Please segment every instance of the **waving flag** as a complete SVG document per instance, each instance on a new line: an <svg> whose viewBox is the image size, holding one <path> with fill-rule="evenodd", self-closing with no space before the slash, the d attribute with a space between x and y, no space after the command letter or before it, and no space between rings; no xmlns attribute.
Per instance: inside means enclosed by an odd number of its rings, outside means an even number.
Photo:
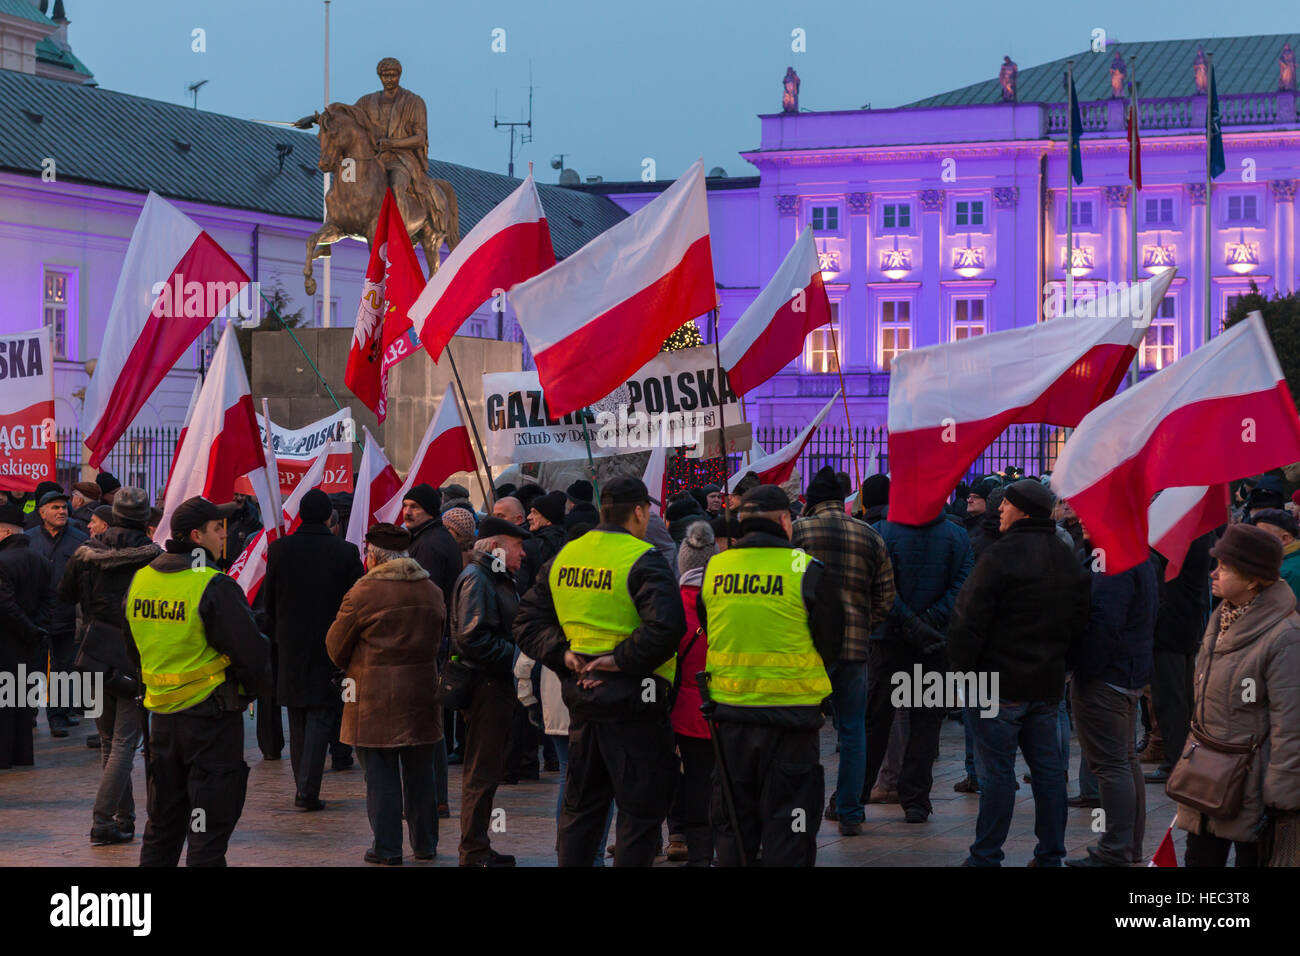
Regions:
<svg viewBox="0 0 1300 956"><path fill-rule="evenodd" d="M381 520L375 513L402 488L402 482L381 448L368 429L363 426L365 441L345 539L354 544L364 556L365 551L364 542L365 533L373 525Z"/></svg>
<svg viewBox="0 0 1300 956"><path fill-rule="evenodd" d="M1129 175L1134 188L1138 190L1142 190L1141 153L1141 147L1139 121L1136 102L1127 108L1127 130L1129 149Z"/></svg>
<svg viewBox="0 0 1300 956"><path fill-rule="evenodd" d="M1216 178L1226 170L1226 163L1221 125L1221 115L1213 66L1210 62L1208 69L1208 76L1207 139L1207 150L1209 174L1211 179Z"/></svg>
<svg viewBox="0 0 1300 956"><path fill-rule="evenodd" d="M1224 483L1300 459L1300 420L1260 314L1256 312L1207 344L1087 414L1066 444L1053 475L1053 485L1070 503L1088 529L1094 545L1104 550L1109 573L1126 570L1146 560L1149 537L1148 506L1155 491L1178 486Z"/></svg>
<svg viewBox="0 0 1300 956"><path fill-rule="evenodd" d="M375 513L378 521L400 523L401 505L404 495L417 484L428 484L437 489L455 472L474 472L478 467L467 429L459 410L451 385L449 385L413 459L410 470L400 489Z"/></svg>
<svg viewBox="0 0 1300 956"><path fill-rule="evenodd" d="M721 362L736 395L743 394L770 378L798 356L808 333L831 322L831 308L825 290L813 234L810 227L805 229L767 285L718 345Z"/></svg>
<svg viewBox="0 0 1300 956"><path fill-rule="evenodd" d="M1191 543L1197 538L1229 522L1230 493L1226 482L1209 486L1188 486L1164 489L1155 499L1149 509L1149 525L1148 542L1149 546L1167 559L1164 579L1169 582L1179 575Z"/></svg>
<svg viewBox="0 0 1300 956"><path fill-rule="evenodd" d="M1068 134L1070 158L1070 174L1076 184L1083 184L1082 158L1081 149L1082 122L1080 109L1072 73L1067 71L1066 81L1068 105Z"/></svg>
<svg viewBox="0 0 1300 956"><path fill-rule="evenodd" d="M382 202L344 376L345 385L383 422L386 416L388 369L419 349L419 341L411 335L411 323L407 313L424 283L424 277L390 188Z"/></svg>
<svg viewBox="0 0 1300 956"><path fill-rule="evenodd" d="M735 482L746 473L753 472L762 484L771 484L778 485L788 480L792 473L800 455L816 430L825 419L840 394L838 390L835 394L811 422L790 442L776 451L741 468L732 478L729 487L734 487Z"/></svg>
<svg viewBox="0 0 1300 956"><path fill-rule="evenodd" d="M275 514L267 462L233 325L228 325L221 337L167 482L163 512L155 536L157 544L163 544L170 535L171 516L177 507L190 497L201 495L217 503L232 501L236 479L248 475L263 515Z"/></svg>
<svg viewBox="0 0 1300 956"><path fill-rule="evenodd" d="M605 231L558 265L508 291L518 322L530 345L551 412L557 417L569 414L614 392L659 351L666 338L688 321L716 306L703 165L699 159L675 183L639 211Z"/></svg>
<svg viewBox="0 0 1300 956"><path fill-rule="evenodd" d="M514 192L482 218L449 255L409 309L409 316L430 357L437 361L443 350L468 316L488 299L548 269L556 263L549 228L531 173Z"/></svg>
<svg viewBox="0 0 1300 956"><path fill-rule="evenodd" d="M98 468L164 377L193 342L249 281L247 274L203 229L165 200L150 191L135 225L108 314L104 340L85 394L84 405L91 467Z"/></svg>
<svg viewBox="0 0 1300 956"><path fill-rule="evenodd" d="M1092 409L1113 395L1123 379L1150 322L1174 275L1171 269L1132 289L1124 288L1094 302L1084 303L1087 313L1078 317L1071 313L1038 324L905 352L893 359L889 399L889 463L892 479L909 492L891 501L890 520L913 525L924 524L939 514L959 479L986 448L1010 425L1032 423L1074 426Z"/></svg>

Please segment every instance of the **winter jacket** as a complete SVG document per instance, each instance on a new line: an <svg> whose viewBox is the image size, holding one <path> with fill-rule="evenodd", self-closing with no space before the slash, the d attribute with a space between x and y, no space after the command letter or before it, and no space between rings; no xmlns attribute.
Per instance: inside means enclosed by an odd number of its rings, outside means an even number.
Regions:
<svg viewBox="0 0 1300 956"><path fill-rule="evenodd" d="M52 536L42 524L25 532L31 543L33 552L51 562L52 572L51 583L56 595L50 627L50 631L55 634L69 634L76 629L76 603L56 596L68 561L81 544L88 540L88 535L68 525L56 536Z"/></svg>
<svg viewBox="0 0 1300 956"><path fill-rule="evenodd" d="M1190 806L1178 804L1176 826L1193 833L1208 833L1241 843L1257 841L1257 828L1266 807L1292 812L1300 811L1300 616L1295 613L1297 599L1285 582L1279 580L1263 590L1221 637L1218 633L1222 604L1211 614L1196 662L1192 719L1211 737L1227 743L1244 744L1253 741L1259 745L1248 770L1241 809L1231 818L1210 818ZM1196 743L1189 735L1186 748Z"/></svg>
<svg viewBox="0 0 1300 956"><path fill-rule="evenodd" d="M1300 600L1300 541L1294 541L1284 547L1284 555L1281 570L1281 577L1288 585Z"/></svg>
<svg viewBox="0 0 1300 956"><path fill-rule="evenodd" d="M89 503L79 508L69 512L69 525L89 536L88 525L90 520L93 516L93 508Z"/></svg>
<svg viewBox="0 0 1300 956"><path fill-rule="evenodd" d="M11 534L0 541L0 671L14 672L18 662L27 660L40 642L47 636L55 600L50 563L38 555L25 534Z"/></svg>
<svg viewBox="0 0 1300 956"><path fill-rule="evenodd" d="M1067 659L1067 666L1081 683L1099 680L1120 688L1138 690L1150 682L1153 664L1153 635L1159 600L1155 569L1153 561L1149 560L1133 568L1116 574L1092 573L1089 617L1083 640Z"/></svg>
<svg viewBox="0 0 1300 956"><path fill-rule="evenodd" d="M229 568L240 556L248 542L264 528L256 499L248 499L241 510L229 520L227 528L226 557L220 562L223 569Z"/></svg>
<svg viewBox="0 0 1300 956"><path fill-rule="evenodd" d="M434 744L442 739L442 707L433 700L438 682L437 654L446 616L442 593L415 558L396 558L372 568L349 589L325 640L328 656L345 672L345 692L340 741L357 747L389 748Z"/></svg>
<svg viewBox="0 0 1300 956"><path fill-rule="evenodd" d="M454 587L463 567L460 547L439 517L431 519L417 528L411 529L412 539L407 551L410 557L417 561L428 573L433 582L440 590L444 600L444 607L450 607Z"/></svg>
<svg viewBox="0 0 1300 956"><path fill-rule="evenodd" d="M893 605L895 585L890 558L884 541L875 529L848 516L838 500L826 500L813 505L804 516L794 522L791 541L793 547L801 548L821 562L834 585L844 613L844 635L840 658L847 661L865 661L871 632L883 622Z"/></svg>
<svg viewBox="0 0 1300 956"><path fill-rule="evenodd" d="M208 697L195 706L227 712L243 710L252 699L269 696L272 690L269 644L258 629L244 592L232 578L223 573L212 577L204 588L198 608L206 642L214 649L230 658L225 681ZM189 574L193 571L195 558L192 545L172 539L167 542L166 550L151 561L147 566L163 575ZM128 618L124 618L124 632L129 656L138 666L140 659ZM202 555L208 567L217 567L216 557L205 550Z"/></svg>
<svg viewBox="0 0 1300 956"><path fill-rule="evenodd" d="M563 702L560 679L554 671L544 666L539 668L538 681L543 717L544 733L549 736L563 736L569 733L569 713ZM533 673L536 662L526 654L520 653L515 660L514 671L517 688L517 697L522 705L526 707L536 703L538 699L534 692Z"/></svg>
<svg viewBox="0 0 1300 956"><path fill-rule="evenodd" d="M264 600L265 626L276 654L276 702L277 706L318 708L338 705L339 691L333 682L337 670L325 650L325 636L336 617L345 594L364 573L356 546L331 533L325 523L302 523L294 533L271 543L267 550L266 575L259 594Z"/></svg>
<svg viewBox="0 0 1300 956"><path fill-rule="evenodd" d="M125 626L124 599L135 572L149 563L162 553L143 530L124 526L111 526L99 539L91 538L83 542L68 562L58 589L60 599L79 605L83 627L92 619L122 631Z"/></svg>
<svg viewBox="0 0 1300 956"><path fill-rule="evenodd" d="M947 627L957 595L972 569L974 562L967 533L940 514L924 525L914 526L884 521L876 526L887 548L893 571L895 597L887 620L873 631L872 639L902 639L902 620L909 616L923 616L931 627L941 631Z"/></svg>
<svg viewBox="0 0 1300 956"><path fill-rule="evenodd" d="M1090 611L1090 575L1056 534L1056 525L1051 519L1022 518L988 548L960 590L948 632L949 661L953 670L995 672L999 675L999 698L1009 701L1058 702L1063 695L1067 652L1082 639Z"/></svg>
<svg viewBox="0 0 1300 956"><path fill-rule="evenodd" d="M566 542L566 534L562 526L549 524L539 528L533 535L538 544L538 561L537 568L553 559Z"/></svg>
<svg viewBox="0 0 1300 956"><path fill-rule="evenodd" d="M1154 634L1154 651L1179 653L1190 656L1195 654L1202 640L1210 607L1209 577L1212 560L1209 554L1215 535L1210 532L1192 541L1178 575L1168 582L1164 580L1167 560L1157 554L1156 567L1159 591L1159 605Z"/></svg>
<svg viewBox="0 0 1300 956"><path fill-rule="evenodd" d="M686 623L686 627L678 651L679 688L672 705L671 721L674 732L690 737L708 739L711 735L700 708L702 701L695 675L706 668L707 638L700 624L696 606L703 578L703 568L693 568L680 578L680 591Z"/></svg>
<svg viewBox="0 0 1300 956"><path fill-rule="evenodd" d="M618 671L601 673L602 684L582 689L563 661L569 645L557 617L550 588L550 569L554 560L543 566L532 589L522 597L514 624L514 636L521 651L555 671L561 678L562 696L573 722L621 720L637 716L666 717L668 688L661 678L654 678L661 692L646 696L641 681L652 676L654 670L674 656L686 626L675 575L658 550L651 548L637 558L629 570L626 584L642 623L612 651ZM629 533L619 525L603 524L598 530L615 533Z"/></svg>
<svg viewBox="0 0 1300 956"><path fill-rule="evenodd" d="M667 562L670 568L677 568L677 545L662 517L652 511L647 525L646 540L654 545Z"/></svg>
<svg viewBox="0 0 1300 956"><path fill-rule="evenodd" d="M590 524L594 526L600 524L600 514L594 505L583 502L577 504L565 515L564 524L566 531L571 530L576 524Z"/></svg>
<svg viewBox="0 0 1300 956"><path fill-rule="evenodd" d="M463 570L455 584L450 626L451 654L473 669L483 671L487 676L511 678L516 648L511 631L519 603L513 576L505 570L493 571L494 555L476 551L474 561Z"/></svg>

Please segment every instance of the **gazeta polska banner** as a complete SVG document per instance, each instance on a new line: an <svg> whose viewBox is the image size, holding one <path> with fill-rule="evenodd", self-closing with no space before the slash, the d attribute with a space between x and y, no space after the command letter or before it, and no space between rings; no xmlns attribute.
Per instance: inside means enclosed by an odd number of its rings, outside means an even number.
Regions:
<svg viewBox="0 0 1300 956"><path fill-rule="evenodd" d="M353 491L351 442L354 438L355 425L348 406L333 414L297 429L287 429L270 420L271 444L277 460L281 494L287 497L310 468L324 445L330 445L321 489L328 494ZM268 422L261 414L257 414L258 428L265 445Z"/></svg>
<svg viewBox="0 0 1300 956"><path fill-rule="evenodd" d="M44 327L33 331L0 335L0 491L33 491L41 481L56 480L53 355L50 327Z"/></svg>
<svg viewBox="0 0 1300 956"><path fill-rule="evenodd" d="M672 448L696 444L706 430L718 429L723 412L729 425L741 422L741 409L723 370L720 382L714 348L705 346L658 354L613 394L588 409L557 417L549 412L537 372L484 373L483 378L486 425L485 440L488 463L496 467L513 463L559 461L587 457L584 422L592 456L603 457L667 447Z"/></svg>

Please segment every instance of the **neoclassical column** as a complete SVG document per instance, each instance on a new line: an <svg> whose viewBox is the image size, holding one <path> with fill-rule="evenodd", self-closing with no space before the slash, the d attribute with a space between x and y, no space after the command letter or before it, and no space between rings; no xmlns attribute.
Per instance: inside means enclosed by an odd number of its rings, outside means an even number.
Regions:
<svg viewBox="0 0 1300 956"><path fill-rule="evenodd" d="M849 261L847 270L850 286L840 317L840 328L852 326L852 330L846 337L848 342L841 344L845 369L866 369L868 360L868 344L875 330L872 316L868 314L867 284L869 277L872 251L870 241L871 229L872 195L866 192L851 192L846 195L846 210L848 219Z"/></svg>
<svg viewBox="0 0 1300 956"><path fill-rule="evenodd" d="M1274 287L1284 295L1297 288L1295 242L1296 244L1295 199L1297 179L1279 179L1271 181L1270 187L1274 202L1274 232L1276 245L1275 260L1276 281Z"/></svg>
<svg viewBox="0 0 1300 956"><path fill-rule="evenodd" d="M1191 204L1190 228L1185 237L1190 248L1190 255L1186 257L1190 265L1187 277L1190 288L1188 297L1191 325L1186 330L1189 342L1195 343L1193 348L1205 344L1205 277L1207 269L1212 269L1212 263L1206 262L1205 241L1206 218L1209 214L1206 197L1206 187L1204 183L1196 182L1187 186Z"/></svg>
<svg viewBox="0 0 1300 956"><path fill-rule="evenodd" d="M1128 230L1128 206L1130 187L1126 185L1104 187L1104 196L1108 212L1106 244L1107 248L1107 280L1113 282L1128 281L1131 275Z"/></svg>
<svg viewBox="0 0 1300 956"><path fill-rule="evenodd" d="M945 205L945 191L941 189L922 189L919 195L921 209L920 220L920 238L922 253L921 287L913 307L911 319L912 336L911 347L916 348L939 343L943 326L941 282L944 267L943 212ZM922 333L922 320L925 324Z"/></svg>
<svg viewBox="0 0 1300 956"><path fill-rule="evenodd" d="M1003 281L995 284L985 308L985 329L990 333L1015 326L1019 315L1036 316L1037 304L1031 309L1022 310L1017 300L1018 290L1015 283L1016 227L1016 210L1021 192L1018 186L993 187L993 242L996 249L991 257L995 275L1002 275ZM1005 327L994 322L997 315L1005 316L1007 321Z"/></svg>

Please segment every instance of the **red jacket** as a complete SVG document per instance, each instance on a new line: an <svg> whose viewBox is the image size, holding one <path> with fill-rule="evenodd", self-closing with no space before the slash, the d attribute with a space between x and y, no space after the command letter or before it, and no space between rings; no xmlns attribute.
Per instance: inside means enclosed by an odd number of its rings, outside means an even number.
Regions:
<svg viewBox="0 0 1300 956"><path fill-rule="evenodd" d="M702 573L695 573L686 578L693 583L681 584L680 591L683 602L687 626L678 650L678 658L681 675L681 683L671 711L671 721L674 732L691 737L708 739L711 735L706 721L700 710L702 699L694 676L706 668L707 636L701 632L696 607L696 603L702 581ZM682 654L687 651L688 644L690 648L683 659Z"/></svg>

